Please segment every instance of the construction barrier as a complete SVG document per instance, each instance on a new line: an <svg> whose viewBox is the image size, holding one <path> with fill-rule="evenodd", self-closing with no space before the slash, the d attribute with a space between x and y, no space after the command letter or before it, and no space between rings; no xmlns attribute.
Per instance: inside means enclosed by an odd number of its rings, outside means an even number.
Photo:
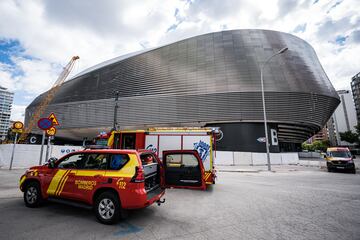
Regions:
<svg viewBox="0 0 360 240"><path fill-rule="evenodd" d="M27 168L32 166L39 165L41 145L29 144L17 144L16 147L12 168ZM83 147L77 146L67 146L51 145L50 148L49 157L54 157L59 158L63 156L68 153L79 150L83 149ZM13 149L13 144L2 144L0 147L0 168L4 169L9 168L11 159L12 147ZM43 156L42 163L46 162L45 161L45 157L46 145L43 151Z"/></svg>

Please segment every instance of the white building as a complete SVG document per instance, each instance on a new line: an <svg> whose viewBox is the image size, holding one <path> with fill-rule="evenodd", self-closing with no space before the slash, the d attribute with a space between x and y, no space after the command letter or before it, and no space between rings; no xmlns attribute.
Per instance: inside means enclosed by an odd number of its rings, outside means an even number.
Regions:
<svg viewBox="0 0 360 240"><path fill-rule="evenodd" d="M0 86L0 140L4 140L7 134L8 128L9 128L11 111L13 101L13 97L14 93L10 92L5 88Z"/></svg>
<svg viewBox="0 0 360 240"><path fill-rule="evenodd" d="M327 124L333 124L334 127L331 131L329 128L329 135L335 136L336 140L336 145L346 146L351 144L340 140L340 132L352 131L354 134L356 131L355 127L357 124L357 118L355 106L352 95L351 91L347 90L340 90L336 92L339 94L341 102L330 119Z"/></svg>
<svg viewBox="0 0 360 240"><path fill-rule="evenodd" d="M334 112L337 128L336 130L340 132L350 131L355 132L355 128L353 127L357 125L357 120L355 106L353 99L352 94L349 90L340 90L336 92L339 94L341 102L340 104Z"/></svg>

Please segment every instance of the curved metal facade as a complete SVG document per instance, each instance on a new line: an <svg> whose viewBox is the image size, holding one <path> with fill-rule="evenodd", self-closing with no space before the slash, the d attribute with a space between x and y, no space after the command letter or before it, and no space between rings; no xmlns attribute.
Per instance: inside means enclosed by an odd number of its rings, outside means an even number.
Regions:
<svg viewBox="0 0 360 240"><path fill-rule="evenodd" d="M206 34L190 38L157 48L141 52L86 72L66 82L61 88L46 113L55 112L61 123L59 135L75 138L80 138L95 133L89 129L98 131L113 125L114 90L120 91L118 121L121 128L143 128L149 126L158 126L201 125L217 123L250 122L263 122L260 80L260 66L271 55L285 46L289 48L287 52L272 59L264 70L264 82L267 114L269 123L278 123L279 140L286 142L301 142L319 130L326 122L340 102L336 92L324 71L312 47L302 39L286 33L264 30L234 30ZM26 117L29 117L41 98L41 95L28 106Z"/></svg>

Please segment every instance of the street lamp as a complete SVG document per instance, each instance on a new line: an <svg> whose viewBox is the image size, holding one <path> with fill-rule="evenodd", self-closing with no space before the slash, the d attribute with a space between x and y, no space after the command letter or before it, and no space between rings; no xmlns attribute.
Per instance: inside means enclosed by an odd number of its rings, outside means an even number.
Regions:
<svg viewBox="0 0 360 240"><path fill-rule="evenodd" d="M117 130L117 117L118 107L119 91L115 91L115 100L114 113L113 128L113 130Z"/></svg>
<svg viewBox="0 0 360 240"><path fill-rule="evenodd" d="M268 171L271 171L270 155L269 150L269 143L268 139L267 122L266 113L265 100L264 93L263 74L263 70L266 64L274 57L278 55L283 53L289 49L286 47L283 48L268 58L265 62L261 67L260 69L261 79L261 87L262 97L263 111L264 119L265 137L265 141L267 157L268 169Z"/></svg>

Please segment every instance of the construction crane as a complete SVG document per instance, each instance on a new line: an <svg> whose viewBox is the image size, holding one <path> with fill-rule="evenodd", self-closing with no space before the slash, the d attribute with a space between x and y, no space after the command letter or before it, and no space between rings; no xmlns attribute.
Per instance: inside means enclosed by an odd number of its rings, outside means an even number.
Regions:
<svg viewBox="0 0 360 240"><path fill-rule="evenodd" d="M51 88L42 98L41 102L40 103L36 108L32 116L31 117L29 122L21 135L19 139L19 142L24 142L29 134L37 123L37 122L40 118L40 117L44 112L48 105L50 104L60 87L65 81L69 74L73 68L75 63L75 61L79 59L79 56L73 56L70 61L64 68L60 75Z"/></svg>

